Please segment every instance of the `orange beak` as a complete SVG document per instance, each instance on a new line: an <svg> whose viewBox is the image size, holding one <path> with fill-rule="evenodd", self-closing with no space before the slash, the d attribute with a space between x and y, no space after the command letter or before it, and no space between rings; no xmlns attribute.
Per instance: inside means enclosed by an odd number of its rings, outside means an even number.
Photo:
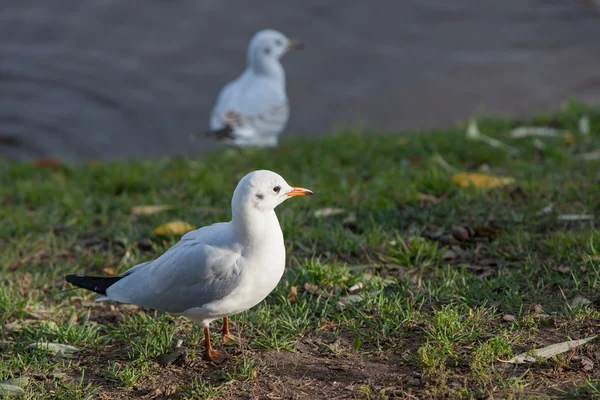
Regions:
<svg viewBox="0 0 600 400"><path fill-rule="evenodd" d="M292 187L293 190L291 192L287 193L288 197L303 196L309 195L313 195L314 194L311 190L299 187Z"/></svg>

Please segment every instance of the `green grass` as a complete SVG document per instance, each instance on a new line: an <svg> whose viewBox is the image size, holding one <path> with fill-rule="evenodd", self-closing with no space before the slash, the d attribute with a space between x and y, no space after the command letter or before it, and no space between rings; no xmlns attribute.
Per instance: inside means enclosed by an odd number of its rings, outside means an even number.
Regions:
<svg viewBox="0 0 600 400"><path fill-rule="evenodd" d="M600 247L600 162L579 160L579 153L600 149L600 111L571 103L555 114L533 117L527 124L558 127L573 133L572 140L544 137L545 151L536 150L532 139L509 139L509 130L521 124L507 119L479 120L480 131L520 150L516 156L466 137L464 124L433 132L396 136L343 132L312 140L290 139L276 150L224 150L199 159L184 158L62 166L42 170L28 164L0 162L0 381L29 376L24 388L28 399L136 398L155 394L175 398L244 398L272 393L278 396L336 397L385 398L392 393L405 398L592 398L600 396L600 347L594 342L535 365L515 366L501 362L516 354L565 340L585 338L599 331ZM235 330L245 341L226 348L232 357L220 367L202 361L202 331L185 319L128 306L93 302L94 295L83 290L71 291L62 278L68 273L114 274L161 254L179 239L153 235L154 227L174 219L200 226L229 219L230 195L243 174L261 167L279 172L291 184L314 189L314 197L290 200L277 209L288 250L287 272L277 289L260 305L231 319ZM460 187L451 180L453 173L440 159L459 171L480 171L516 179L510 186L490 190ZM35 341L74 345L82 351L66 355L26 347ZM452 256L445 241L455 225L469 228L475 236L459 243ZM185 361L162 367L160 361L181 339L188 350ZM164 204L172 208L154 215L131 215L132 206ZM582 114L590 117L592 134L580 136L576 125ZM558 221L560 214L587 214L596 218L584 221ZM344 208L339 216L315 217L314 211L325 208ZM216 321L212 328L215 347L222 347ZM590 301L585 304L572 304L577 295ZM552 213L536 215L551 203ZM364 285L360 291L348 292L356 284ZM593 368L583 368L587 359L594 362Z"/></svg>

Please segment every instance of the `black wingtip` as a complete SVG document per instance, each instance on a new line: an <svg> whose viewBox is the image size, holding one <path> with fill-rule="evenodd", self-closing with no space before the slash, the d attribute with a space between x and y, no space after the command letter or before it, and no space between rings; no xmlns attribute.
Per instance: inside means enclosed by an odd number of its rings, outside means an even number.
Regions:
<svg viewBox="0 0 600 400"><path fill-rule="evenodd" d="M214 130L210 131L205 134L208 137L214 138L218 140L231 140L235 138L233 134L233 129L230 125L226 125L226 126L218 130Z"/></svg>
<svg viewBox="0 0 600 400"><path fill-rule="evenodd" d="M84 289L86 289L102 295L106 295L106 290L115 283L124 277L119 276L115 277L99 277L95 276L75 275L68 275L64 277L67 282Z"/></svg>

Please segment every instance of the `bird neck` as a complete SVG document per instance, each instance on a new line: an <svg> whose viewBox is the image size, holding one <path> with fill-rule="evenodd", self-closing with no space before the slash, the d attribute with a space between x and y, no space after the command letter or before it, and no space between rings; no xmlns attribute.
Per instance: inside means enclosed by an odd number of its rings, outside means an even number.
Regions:
<svg viewBox="0 0 600 400"><path fill-rule="evenodd" d="M262 76L280 81L283 84L285 84L285 72L281 64L278 59L270 58L266 59L265 58L261 59L255 59L249 63L249 68L254 75Z"/></svg>
<svg viewBox="0 0 600 400"><path fill-rule="evenodd" d="M278 219L274 211L260 211L253 207L249 207L244 210L238 210L232 214L232 223L240 239L246 244L253 244L256 242L263 242L272 235L278 232L281 236L281 230Z"/></svg>

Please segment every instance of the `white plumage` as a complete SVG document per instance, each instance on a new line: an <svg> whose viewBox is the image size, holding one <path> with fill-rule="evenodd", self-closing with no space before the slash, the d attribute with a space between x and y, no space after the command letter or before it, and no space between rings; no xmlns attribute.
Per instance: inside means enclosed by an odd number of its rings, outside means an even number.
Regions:
<svg viewBox="0 0 600 400"><path fill-rule="evenodd" d="M225 352L212 350L208 329L210 322L224 317L223 337L231 337L226 317L246 310L261 302L277 285L283 274L285 265L285 251L283 235L274 208L290 197L312 194L309 190L290 186L282 177L272 171L260 170L246 175L238 184L232 197L232 218L230 222L213 224L188 233L176 244L155 260L134 266L119 277L100 278L77 275L68 275L66 280L78 286L106 295L99 299L135 304L145 307L185 316L204 327L206 358L219 363L226 357Z"/></svg>
<svg viewBox="0 0 600 400"><path fill-rule="evenodd" d="M288 51L303 48L303 43L295 40L291 40L281 33L274 30L264 30L256 33L249 44L247 56L247 68L239 77L225 86L219 94L211 115L209 136L213 136L218 139L239 147L272 147L277 145L279 136L286 127L290 113L286 89L286 78L284 69L280 62L280 58Z"/></svg>

